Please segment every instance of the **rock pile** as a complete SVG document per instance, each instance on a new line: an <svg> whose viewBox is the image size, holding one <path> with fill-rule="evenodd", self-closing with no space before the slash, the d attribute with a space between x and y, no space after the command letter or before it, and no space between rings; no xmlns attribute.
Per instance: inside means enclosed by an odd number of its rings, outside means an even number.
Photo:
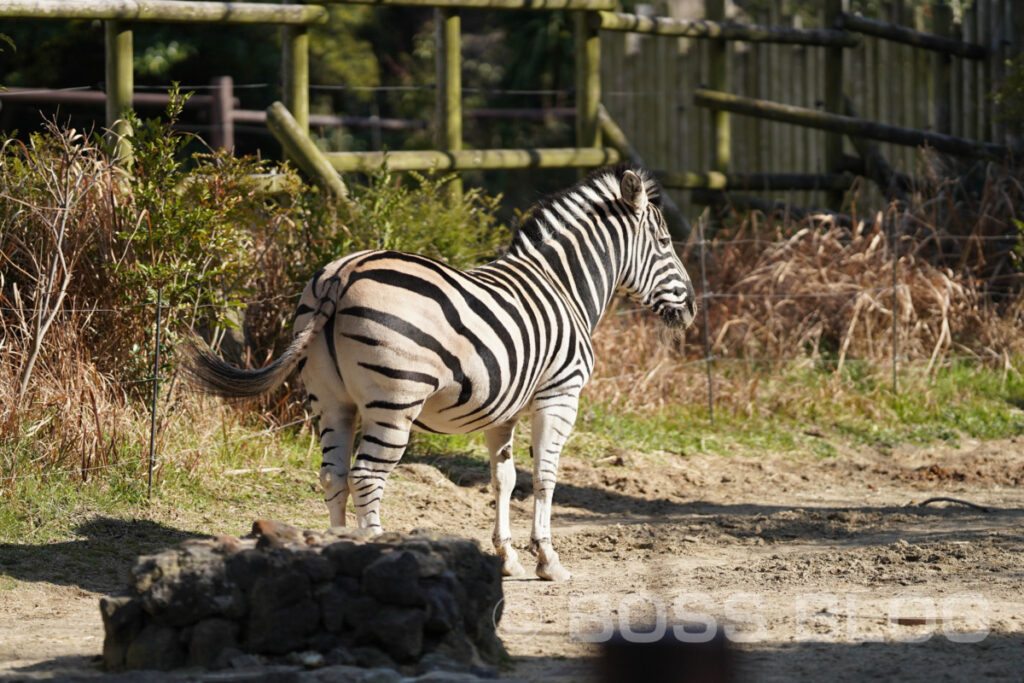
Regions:
<svg viewBox="0 0 1024 683"><path fill-rule="evenodd" d="M505 652L494 630L502 611L501 560L482 551L474 541L425 531L372 536L359 530L341 529L323 533L300 530L275 522L261 520L254 523L252 536L189 541L158 554L139 558L132 570L129 595L103 598L100 604L105 630L103 657L108 670L196 667L220 668L256 654L271 662L299 658L316 665L390 666L414 671L421 662L444 663L443 669L465 670L496 662Z"/></svg>

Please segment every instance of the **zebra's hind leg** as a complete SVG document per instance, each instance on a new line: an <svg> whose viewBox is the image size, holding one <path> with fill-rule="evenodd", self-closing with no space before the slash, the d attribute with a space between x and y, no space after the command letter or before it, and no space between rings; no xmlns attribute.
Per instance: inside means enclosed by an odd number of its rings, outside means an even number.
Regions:
<svg viewBox="0 0 1024 683"><path fill-rule="evenodd" d="M510 523L510 500L515 484L516 474L512 452L512 437L515 425L513 421L485 431L485 438L490 457L491 479L495 500L495 526L492 538L497 555L502 559L502 575L516 577L524 575L525 571L518 559L518 554L512 546Z"/></svg>
<svg viewBox="0 0 1024 683"><path fill-rule="evenodd" d="M566 581L572 576L561 564L557 553L553 548L551 537L550 519L554 489L556 482L560 453L571 431L576 415L576 409L574 401L571 405L563 404L535 410L532 421L532 437L531 454L533 458L534 498L534 518L531 539L538 554L536 573L540 578L553 581Z"/></svg>
<svg viewBox="0 0 1024 683"><path fill-rule="evenodd" d="M362 435L355 460L348 476L349 489L352 495L359 528L368 528L378 533L382 531L379 510L388 476L403 455L409 442L412 417L400 412L363 411Z"/></svg>
<svg viewBox="0 0 1024 683"><path fill-rule="evenodd" d="M351 459L356 416L355 405L336 404L322 410L318 425L323 458L321 463L320 476L325 501L330 517L330 525L334 527L346 525L346 508L349 492L348 474Z"/></svg>

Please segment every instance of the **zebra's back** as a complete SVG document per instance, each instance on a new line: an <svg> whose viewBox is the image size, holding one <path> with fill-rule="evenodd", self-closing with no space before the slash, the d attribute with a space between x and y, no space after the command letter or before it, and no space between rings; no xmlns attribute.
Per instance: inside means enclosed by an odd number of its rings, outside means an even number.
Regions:
<svg viewBox="0 0 1024 683"><path fill-rule="evenodd" d="M586 339L556 296L534 283L535 275L497 263L464 272L423 256L391 251L372 251L348 255L329 264L311 280L301 298L295 328L302 329L326 297L337 302L324 328L323 350L331 361L314 363L303 369L304 382L315 385L337 381L355 404L365 409L421 406L412 428L425 431L456 433L475 431L512 419L528 406L537 388L579 351L567 352L567 341ZM334 378L322 376L331 367L336 368Z"/></svg>

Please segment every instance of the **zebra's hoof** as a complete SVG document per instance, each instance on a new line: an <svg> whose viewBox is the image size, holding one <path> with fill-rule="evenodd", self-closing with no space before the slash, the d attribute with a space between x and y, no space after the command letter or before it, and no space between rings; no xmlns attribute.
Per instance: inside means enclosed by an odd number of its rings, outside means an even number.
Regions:
<svg viewBox="0 0 1024 683"><path fill-rule="evenodd" d="M565 569L558 561L554 562L537 564L536 575L543 579L556 582L568 581L571 577L570 572Z"/></svg>
<svg viewBox="0 0 1024 683"><path fill-rule="evenodd" d="M518 559L512 558L507 558L503 560L502 571L503 576L508 577L520 577L526 574L526 571Z"/></svg>

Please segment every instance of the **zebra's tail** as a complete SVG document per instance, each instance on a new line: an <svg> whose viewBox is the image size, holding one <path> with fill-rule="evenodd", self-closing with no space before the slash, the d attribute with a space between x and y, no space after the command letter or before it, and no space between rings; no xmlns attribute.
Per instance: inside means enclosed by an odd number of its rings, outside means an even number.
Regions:
<svg viewBox="0 0 1024 683"><path fill-rule="evenodd" d="M245 398L263 395L280 385L305 357L309 346L323 327L325 320L324 315L314 315L297 335L282 355L269 365L261 369L247 370L233 366L214 354L198 336L194 336L185 347L185 362L182 369L189 383L199 391L227 398Z"/></svg>

